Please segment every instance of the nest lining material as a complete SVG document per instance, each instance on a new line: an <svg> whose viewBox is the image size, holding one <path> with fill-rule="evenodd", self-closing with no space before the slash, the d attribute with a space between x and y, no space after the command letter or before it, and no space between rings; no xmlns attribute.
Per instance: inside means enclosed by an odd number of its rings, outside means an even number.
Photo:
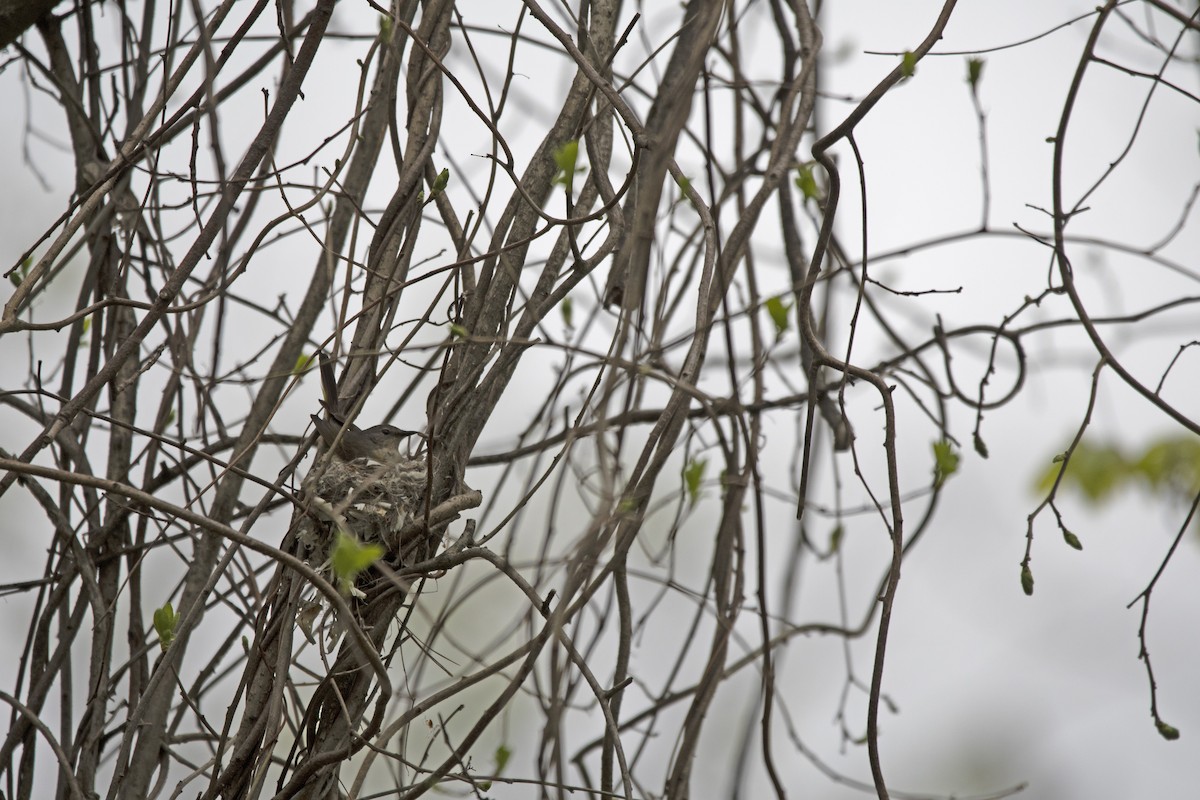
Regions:
<svg viewBox="0 0 1200 800"><path fill-rule="evenodd" d="M377 543L385 549L384 560L396 564L410 561L405 556L416 542L400 541L400 532L423 512L427 484L428 464L424 459L406 459L393 464L381 465L366 459L356 459L348 462L332 459L323 464L319 463L304 480L303 486L312 510L300 532L301 541L309 548L310 560L325 560L339 527L353 535L362 543Z"/></svg>

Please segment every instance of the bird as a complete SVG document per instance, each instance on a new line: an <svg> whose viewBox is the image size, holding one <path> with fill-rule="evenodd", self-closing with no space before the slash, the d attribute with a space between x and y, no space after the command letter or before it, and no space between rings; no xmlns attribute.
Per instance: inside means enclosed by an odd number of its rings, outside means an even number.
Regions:
<svg viewBox="0 0 1200 800"><path fill-rule="evenodd" d="M347 461L364 458L384 464L395 463L404 457L399 450L400 444L409 437L418 433L386 424L376 425L366 429L362 429L333 415L328 419L312 414L311 418L322 439L340 460Z"/></svg>
<svg viewBox="0 0 1200 800"><path fill-rule="evenodd" d="M364 430L347 420L345 414L340 411L337 386L332 359L321 349L318 354L323 399L319 402L328 414L328 419L314 414L310 416L321 438L340 460L346 462L364 458L383 464L395 463L405 456L399 452L400 444L409 436L422 434L386 424L375 425Z"/></svg>

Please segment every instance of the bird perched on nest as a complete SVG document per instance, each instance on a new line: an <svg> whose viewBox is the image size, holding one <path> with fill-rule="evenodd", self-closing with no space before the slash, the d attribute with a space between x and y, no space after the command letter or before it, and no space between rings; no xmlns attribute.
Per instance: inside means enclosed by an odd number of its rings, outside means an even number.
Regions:
<svg viewBox="0 0 1200 800"><path fill-rule="evenodd" d="M406 456L399 451L400 444L416 432L404 430L385 424L373 426L364 430L331 414L331 419L324 419L314 414L310 416L318 432L328 447L332 449L337 457L344 461L366 458L384 464L395 463Z"/></svg>
<svg viewBox="0 0 1200 800"><path fill-rule="evenodd" d="M324 397L321 406L330 414L328 419L315 415L310 415L316 429L326 445L340 460L347 462L359 459L367 459L383 464L393 464L407 457L399 451L400 444L411 435L420 435L414 431L405 430L384 423L363 430L348 420L337 410L337 389L332 362L322 350L319 355L320 372Z"/></svg>

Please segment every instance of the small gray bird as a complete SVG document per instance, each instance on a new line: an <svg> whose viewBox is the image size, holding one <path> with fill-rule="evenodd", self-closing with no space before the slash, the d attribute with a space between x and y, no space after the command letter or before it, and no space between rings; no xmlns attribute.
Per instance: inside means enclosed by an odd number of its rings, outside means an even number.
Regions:
<svg viewBox="0 0 1200 800"><path fill-rule="evenodd" d="M417 432L404 430L385 424L377 425L364 430L351 423L345 424L336 417L325 419L314 414L310 416L318 432L328 447L333 447L336 441L335 455L343 461L365 458L384 464L394 463L403 457L399 450L400 443Z"/></svg>

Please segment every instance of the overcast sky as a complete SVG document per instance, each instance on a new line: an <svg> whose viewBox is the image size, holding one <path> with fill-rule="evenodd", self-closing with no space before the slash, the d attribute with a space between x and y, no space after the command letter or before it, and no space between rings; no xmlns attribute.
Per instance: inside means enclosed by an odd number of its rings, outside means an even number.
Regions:
<svg viewBox="0 0 1200 800"><path fill-rule="evenodd" d="M1098 509L1069 496L1061 504L1085 549L1069 549L1045 513L1036 523L1035 594L1026 598L1018 581L1028 515L1040 501L1032 483L1073 435L1085 407L1095 358L1079 334L1063 329L1029 339L1031 371L1019 399L986 417L987 461L970 450L971 416L958 409L952 418L964 447L962 467L944 494L938 518L903 568L884 690L899 710L881 721L884 768L892 790L966 795L1029 783L1025 797L1088 800L1189 796L1200 783L1194 740L1200 733L1200 695L1194 683L1200 654L1200 537L1190 532L1155 592L1149 630L1162 715L1183 733L1179 742L1165 742L1153 728L1145 673L1137 657L1140 606L1127 609L1156 571L1187 511L1181 504L1133 491ZM980 225L979 135L961 54L926 57L913 79L879 104L856 134L868 171L870 249L879 253ZM987 116L992 184L989 223L999 231L1049 230L1051 144L1063 98L1091 23L1087 19L1025 45L987 52L980 94ZM928 331L935 313L950 327L976 321L995 324L1046 285L1049 252L1016 235L925 249L873 266L873 274L896 290L963 289L957 293L888 300L911 332ZM1090 200L1072 232L1145 246L1167 235L1199 179L1196 103L1178 92L1158 91L1127 160ZM53 104L25 87L21 68L11 63L0 76L0 148L7 153L6 190L0 194L0 260L7 266L60 214L73 184L71 158L51 143L66 136ZM859 98L893 66L899 53L914 48L931 25L939 3L847 0L830 4L822 26L830 61L821 87L834 99L821 110L820 124L828 130ZM1069 135L1068 198L1078 198L1126 146L1150 83L1094 65ZM796 726L806 746L844 775L869 782L864 748L841 750L834 717L845 667L838 642L799 645L789 652L778 681L791 694ZM1195 279L1107 249L1079 247L1072 252L1094 315L1129 312L1200 292ZM935 53L997 49L1028 39L1093 9L1088 1L962 2ZM1109 375L1103 379L1091 435L1133 448L1174 429L1168 420ZM1181 345L1200 336L1194 306L1130 332L1114 332L1113 345L1152 386ZM358 43L329 42L327 65L311 75L296 124L317 126L344 97ZM846 525L846 562L851 581L872 582L883 564L877 520L865 514ZM513 102L528 104L532 120L548 84L558 93L565 81L553 55L531 53L518 63ZM862 797L861 791L829 783L780 736L774 749L797 796ZM11 556L0 563L0 582L40 575L45 543L10 526ZM832 564L812 565L797 608L803 621L834 616ZM901 468L910 489L928 482L930 431L916 421L901 433ZM1159 68L1151 49L1116 23L1101 51L1140 71ZM1194 354L1178 366L1167 392L1194 419L1200 412L1200 364ZM739 735L754 691L752 680L725 688L713 713ZM697 766L696 786L727 786L729 742L709 740ZM280 253L304 253L311 241L279 246L259 275L265 298L284 290ZM4 388L25 383L23 341L0 342ZM1200 227L1192 218L1166 254L1196 270ZM0 631L14 652L24 637L23 603L9 598ZM334 20L343 30L368 31L375 22L362 4L342 3ZM650 8L630 46L629 59L665 36L653 26L667 16ZM850 179L838 230L857 249L858 202ZM279 428L301 433L315 388L281 414ZM768 447L775 488L787 493L792 452ZM512 425L500 420L485 435L480 450L495 453L511 443ZM866 333L856 346L864 364L887 352L887 343ZM1067 301L1054 297L1024 322L1070 316ZM773 526L786 531L796 508L781 499L769 508ZM869 679L871 642L852 646L858 677ZM285 146L305 153L325 132L304 137L288 130ZM516 121L507 133L518 147L533 148L536 123L525 134ZM449 121L447 140L477 136L469 120ZM486 27L488 3L462 3L464 16ZM1195 66L1172 75L1187 92L1200 91ZM0 500L6 513L29 508L16 487ZM977 381L978 361L968 346L956 363ZM481 159L465 158L456 181L487 168ZM868 420L875 402L863 393L851 400ZM4 435L2 447L19 451L29 439ZM764 52L761 71L769 79L774 54ZM0 684L11 687L11 667L0 666ZM842 149L839 161L852 176L850 151ZM1129 12L1141 23L1145 9L1134 3ZM860 721L866 702L850 703ZM516 13L495 12L508 26Z"/></svg>

